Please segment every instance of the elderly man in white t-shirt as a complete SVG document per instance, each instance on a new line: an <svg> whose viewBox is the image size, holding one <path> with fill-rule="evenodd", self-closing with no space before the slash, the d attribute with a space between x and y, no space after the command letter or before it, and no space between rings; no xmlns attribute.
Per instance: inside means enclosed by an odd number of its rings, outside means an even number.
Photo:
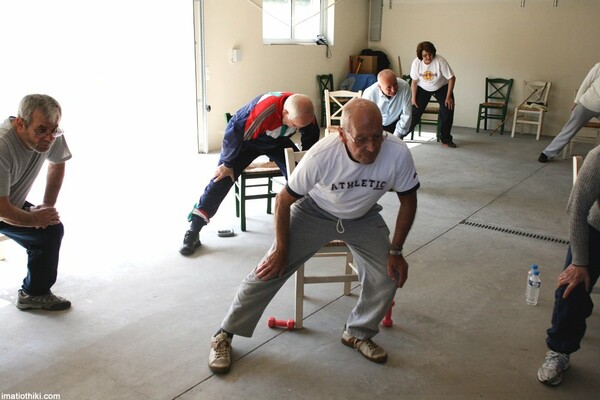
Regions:
<svg viewBox="0 0 600 400"><path fill-rule="evenodd" d="M397 77L393 70L386 69L379 72L377 78L377 82L365 89L361 97L370 100L377 104L382 114L382 120L383 130L393 134L399 138L403 138L408 135L410 129L412 113L411 92L409 84L402 79Z"/></svg>
<svg viewBox="0 0 600 400"><path fill-rule="evenodd" d="M214 373L228 373L231 363L231 341L234 334L250 337L268 304L289 277L324 245L332 240L342 240L352 249L362 288L358 301L348 318L342 334L342 343L355 349L372 362L384 363L388 354L371 339L379 332L379 324L393 301L397 288L403 286L407 278L408 265L402 254L402 249L415 217L417 205L417 190L420 186L413 160L406 144L394 136L383 132L381 114L377 106L369 100L358 98L350 101L344 109L338 135L330 135L319 141L310 149L291 175L287 184L277 196L275 212L275 240L269 251L242 283L220 328L212 339L208 365ZM376 202L390 190L396 192L400 203L394 231L390 241L390 231L380 213L382 207Z"/></svg>

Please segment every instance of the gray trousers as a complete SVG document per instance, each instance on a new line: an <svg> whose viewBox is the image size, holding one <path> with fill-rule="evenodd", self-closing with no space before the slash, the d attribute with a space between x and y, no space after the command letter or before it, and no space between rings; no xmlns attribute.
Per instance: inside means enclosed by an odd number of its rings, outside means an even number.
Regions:
<svg viewBox="0 0 600 400"><path fill-rule="evenodd" d="M378 333L380 323L392 302L398 285L387 274L387 259L390 247L389 230L379 212L382 208L377 204L363 217L351 220L340 220L319 208L309 196L296 202L291 209L288 262L284 268L284 276L265 281L258 279L253 271L242 282L231 306L221 326L225 331L242 336L251 337L265 309L277 292L299 267L313 256L317 250L330 241L336 239L345 241L352 251L362 289L358 300L347 320L346 327L348 333L360 339L369 339Z"/></svg>
<svg viewBox="0 0 600 400"><path fill-rule="evenodd" d="M547 147L543 152L549 159L554 159L571 140L582 127L594 117L598 117L600 113L588 109L579 103L578 103L572 112L570 118L559 133Z"/></svg>

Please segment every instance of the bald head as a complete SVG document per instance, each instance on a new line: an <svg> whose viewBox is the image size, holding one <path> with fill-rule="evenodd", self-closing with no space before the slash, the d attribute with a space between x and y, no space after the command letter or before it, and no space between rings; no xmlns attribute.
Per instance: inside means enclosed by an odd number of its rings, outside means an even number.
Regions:
<svg viewBox="0 0 600 400"><path fill-rule="evenodd" d="M369 100L361 98L354 98L345 105L342 113L341 126L348 131L381 131L382 121L381 112L375 103Z"/></svg>
<svg viewBox="0 0 600 400"><path fill-rule="evenodd" d="M311 120L314 115L314 106L311 99L307 96L302 94L293 94L287 98L284 104L284 109L288 114L289 119L303 119L310 118Z"/></svg>
<svg viewBox="0 0 600 400"><path fill-rule="evenodd" d="M397 77L394 71L390 69L385 69L381 71L380 71L377 76L378 82L385 81L383 82L396 80Z"/></svg>
<svg viewBox="0 0 600 400"><path fill-rule="evenodd" d="M395 96L398 90L397 77L395 73L390 69L387 69L380 71L377 77L378 85L383 94L389 97Z"/></svg>

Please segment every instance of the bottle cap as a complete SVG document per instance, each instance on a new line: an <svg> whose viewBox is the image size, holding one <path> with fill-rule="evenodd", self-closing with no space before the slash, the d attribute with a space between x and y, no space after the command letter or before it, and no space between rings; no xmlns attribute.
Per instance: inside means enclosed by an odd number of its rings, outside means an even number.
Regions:
<svg viewBox="0 0 600 400"><path fill-rule="evenodd" d="M533 269L538 269L538 265L536 264L532 264L531 267Z"/></svg>
<svg viewBox="0 0 600 400"><path fill-rule="evenodd" d="M537 270L538 269L534 270L533 274L535 275L539 275L539 271Z"/></svg>

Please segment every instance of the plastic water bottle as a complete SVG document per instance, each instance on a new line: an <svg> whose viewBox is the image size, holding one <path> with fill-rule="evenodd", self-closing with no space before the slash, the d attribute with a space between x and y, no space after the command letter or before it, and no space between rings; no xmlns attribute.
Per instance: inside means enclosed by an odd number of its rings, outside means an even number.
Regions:
<svg viewBox="0 0 600 400"><path fill-rule="evenodd" d="M528 282L526 301L527 305L533 306L537 305L541 283L541 280L539 274L539 270L535 270L532 275Z"/></svg>
<svg viewBox="0 0 600 400"><path fill-rule="evenodd" d="M536 264L532 264L528 272L527 280L526 281L526 285L525 296L527 297L529 282L535 270L538 270L538 265Z"/></svg>

